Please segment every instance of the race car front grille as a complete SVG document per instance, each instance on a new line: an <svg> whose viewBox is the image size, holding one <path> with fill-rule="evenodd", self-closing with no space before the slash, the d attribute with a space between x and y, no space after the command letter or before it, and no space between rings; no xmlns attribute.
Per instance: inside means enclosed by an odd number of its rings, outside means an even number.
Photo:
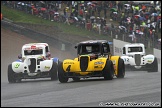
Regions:
<svg viewBox="0 0 162 108"><path fill-rule="evenodd" d="M82 72L87 70L88 66L88 60L89 62L88 57L89 56L82 56L84 57L80 57L80 68Z"/></svg>
<svg viewBox="0 0 162 108"><path fill-rule="evenodd" d="M138 67L141 63L141 58L140 54L135 54L134 58L135 56L135 63Z"/></svg>
<svg viewBox="0 0 162 108"><path fill-rule="evenodd" d="M29 66L29 69L30 73L34 73L36 68L36 59L34 58L32 58L30 59L31 63Z"/></svg>

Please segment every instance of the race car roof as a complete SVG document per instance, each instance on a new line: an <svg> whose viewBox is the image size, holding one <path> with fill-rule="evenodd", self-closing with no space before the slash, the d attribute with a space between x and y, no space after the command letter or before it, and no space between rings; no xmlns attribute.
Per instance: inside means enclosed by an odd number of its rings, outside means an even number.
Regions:
<svg viewBox="0 0 162 108"><path fill-rule="evenodd" d="M123 46L127 47L131 47L140 46L144 46L144 44L140 43L129 43L131 44L126 44Z"/></svg>
<svg viewBox="0 0 162 108"><path fill-rule="evenodd" d="M30 43L23 45L22 49L23 48L34 46L39 47L37 46L44 47L49 45L46 43Z"/></svg>
<svg viewBox="0 0 162 108"><path fill-rule="evenodd" d="M107 43L109 41L105 40L86 40L88 41L84 41L80 42L80 44L83 43Z"/></svg>

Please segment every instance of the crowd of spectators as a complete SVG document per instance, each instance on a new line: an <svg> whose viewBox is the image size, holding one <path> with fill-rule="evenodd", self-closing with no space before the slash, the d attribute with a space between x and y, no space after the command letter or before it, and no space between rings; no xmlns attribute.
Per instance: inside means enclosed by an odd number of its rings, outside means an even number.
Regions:
<svg viewBox="0 0 162 108"><path fill-rule="evenodd" d="M121 34L125 34L127 41L132 42L141 42L146 44L151 43L152 47L157 47L161 50L161 36L159 36L159 34L161 35L161 1L151 1L147 3L142 3L142 4L134 2L122 1L1 1L1 3L10 7L24 11L27 13L31 14L53 21L59 21L69 24L67 25L75 24L80 27L92 31L96 31L99 33L110 33L110 31L113 31L114 36L117 35L119 39L123 39ZM115 23L117 25L114 25L114 21Z"/></svg>

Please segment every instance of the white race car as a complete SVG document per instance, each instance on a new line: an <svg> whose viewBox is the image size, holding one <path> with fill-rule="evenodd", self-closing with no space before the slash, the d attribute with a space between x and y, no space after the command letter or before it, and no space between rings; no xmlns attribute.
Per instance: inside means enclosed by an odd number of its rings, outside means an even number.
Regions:
<svg viewBox="0 0 162 108"><path fill-rule="evenodd" d="M144 44L140 43L135 43L131 44L128 44L124 45L122 52L122 56L121 57L124 61L126 68L126 69L133 70L131 69L136 70L147 70L149 72L158 72L158 63L157 59L154 55L150 54L146 55L145 50L145 48Z"/></svg>
<svg viewBox="0 0 162 108"><path fill-rule="evenodd" d="M50 77L52 81L58 79L57 74L58 68L58 64L59 60L57 57L53 58L51 58L50 50L48 44L46 43L30 43L22 46L22 50L20 55L18 57L19 59L15 61L8 65L8 79L9 83L11 83L20 82L22 78L23 79L30 79L41 78L45 78Z"/></svg>

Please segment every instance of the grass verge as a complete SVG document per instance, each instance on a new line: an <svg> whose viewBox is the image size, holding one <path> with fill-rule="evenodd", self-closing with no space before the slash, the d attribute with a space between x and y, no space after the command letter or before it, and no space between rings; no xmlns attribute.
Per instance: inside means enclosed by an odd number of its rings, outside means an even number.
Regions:
<svg viewBox="0 0 162 108"><path fill-rule="evenodd" d="M25 12L9 8L3 5L1 5L1 12L3 15L3 17L5 17L11 20L16 23L22 23L20 22L24 23L39 24L52 26L56 26L59 27L60 30L64 33L75 35L86 36L96 37L103 38L101 37L105 38L105 36L104 35L100 35L92 32L85 29L80 29L72 25L68 25L63 23L53 22L51 22L51 21L40 18L39 18L36 16L29 14L25 13ZM109 39L111 39L110 37Z"/></svg>

